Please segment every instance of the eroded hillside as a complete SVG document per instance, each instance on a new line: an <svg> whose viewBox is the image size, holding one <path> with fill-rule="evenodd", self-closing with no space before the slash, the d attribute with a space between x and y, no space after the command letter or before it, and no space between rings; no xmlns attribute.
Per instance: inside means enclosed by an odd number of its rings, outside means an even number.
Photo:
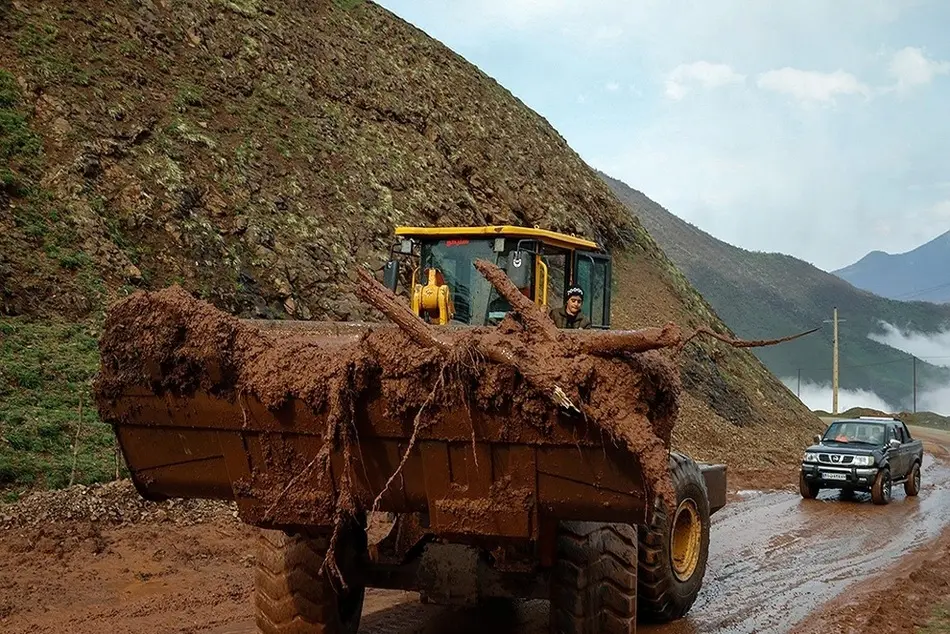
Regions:
<svg viewBox="0 0 950 634"><path fill-rule="evenodd" d="M395 16L369 2L267 3L256 0L101 2L50 2L0 4L0 108L8 169L2 174L0 225L0 308L6 316L97 322L106 303L138 287L154 289L176 283L228 311L252 318L359 319L372 317L350 292L349 272L356 266L379 267L387 255L394 225L529 224L590 236L613 249L616 257L615 326L628 327L676 320L685 325L705 323L727 330L621 203L546 121L469 63ZM789 446L799 446L819 422L748 353L707 343L690 349L683 377L690 391L676 443L711 459L744 442L735 425L781 428ZM56 370L43 367L36 386L57 381ZM4 375L5 390L16 391L18 378Z"/></svg>

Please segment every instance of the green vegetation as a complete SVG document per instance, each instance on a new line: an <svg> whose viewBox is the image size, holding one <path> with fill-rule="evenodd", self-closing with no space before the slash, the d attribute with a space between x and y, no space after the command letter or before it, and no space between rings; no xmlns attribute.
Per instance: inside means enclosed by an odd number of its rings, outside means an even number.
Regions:
<svg viewBox="0 0 950 634"><path fill-rule="evenodd" d="M800 373L803 389L810 383L831 384L833 327L824 321L832 319L834 306L838 306L839 322L839 381L842 390L864 389L873 392L897 409L913 410L913 361L910 355L867 338L869 333L881 332L880 321L920 332L938 332L950 322L950 307L920 302L903 302L885 299L857 289L837 277L796 258L784 254L752 252L726 244L673 215L645 195L601 173L601 177L640 220L660 246L732 330L742 338L761 339L787 335L821 326L823 330L783 345L752 350L773 374L796 384ZM918 360L917 365L918 393L930 385L950 382L950 370Z"/></svg>
<svg viewBox="0 0 950 634"><path fill-rule="evenodd" d="M98 368L97 331L89 325L31 321L19 318L1 318L0 323L0 486L8 495L32 487L63 487L71 482L86 483L109 480L115 476L114 436L110 428L99 421L91 395L91 381ZM74 454L74 444L78 439L78 452Z"/></svg>
<svg viewBox="0 0 950 634"><path fill-rule="evenodd" d="M30 178L38 173L42 156L42 142L30 127L27 116L23 111L21 92L14 75L0 68L0 196L5 190L13 195L23 195L29 188Z"/></svg>
<svg viewBox="0 0 950 634"><path fill-rule="evenodd" d="M950 604L946 603L935 608L926 626L917 629L917 634L950 634Z"/></svg>

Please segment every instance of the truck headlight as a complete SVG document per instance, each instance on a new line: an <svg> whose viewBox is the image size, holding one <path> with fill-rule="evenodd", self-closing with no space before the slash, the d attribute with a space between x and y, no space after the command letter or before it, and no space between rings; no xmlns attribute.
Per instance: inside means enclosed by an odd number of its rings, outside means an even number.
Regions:
<svg viewBox="0 0 950 634"><path fill-rule="evenodd" d="M804 455L804 461L807 462L811 463L818 462L818 456L816 453L806 452Z"/></svg>
<svg viewBox="0 0 950 634"><path fill-rule="evenodd" d="M870 466L874 464L874 456L855 456L853 460L853 464L857 466Z"/></svg>

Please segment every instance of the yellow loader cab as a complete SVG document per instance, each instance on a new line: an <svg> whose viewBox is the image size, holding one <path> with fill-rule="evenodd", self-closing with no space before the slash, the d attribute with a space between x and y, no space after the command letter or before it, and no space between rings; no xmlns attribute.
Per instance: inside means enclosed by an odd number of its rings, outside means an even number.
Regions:
<svg viewBox="0 0 950 634"><path fill-rule="evenodd" d="M500 322L511 307L472 265L476 259L484 259L501 267L524 294L546 310L563 306L568 288L576 285L584 290L583 312L590 319L592 328L608 329L610 324L611 257L595 242L579 237L541 229L505 225L474 227L397 227L395 231L398 241L391 249L392 258L384 268L384 283L395 292L400 278L400 260L406 261L412 270L409 294L413 311L429 323L440 324L492 325Z"/></svg>

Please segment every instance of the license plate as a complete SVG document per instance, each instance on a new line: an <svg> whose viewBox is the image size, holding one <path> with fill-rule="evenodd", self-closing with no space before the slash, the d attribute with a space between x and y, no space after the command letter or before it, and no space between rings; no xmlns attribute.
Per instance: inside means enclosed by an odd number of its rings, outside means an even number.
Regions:
<svg viewBox="0 0 950 634"><path fill-rule="evenodd" d="M847 480L847 474L843 473L833 472L822 472L822 478L830 480Z"/></svg>

